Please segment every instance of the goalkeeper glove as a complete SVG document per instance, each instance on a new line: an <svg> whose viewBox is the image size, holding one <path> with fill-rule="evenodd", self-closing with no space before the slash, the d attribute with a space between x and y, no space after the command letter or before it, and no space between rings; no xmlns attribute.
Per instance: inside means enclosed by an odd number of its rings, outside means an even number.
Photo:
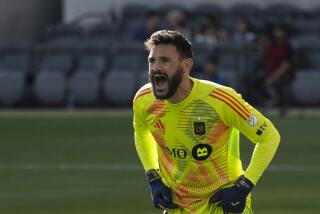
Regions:
<svg viewBox="0 0 320 214"><path fill-rule="evenodd" d="M246 178L242 175L236 181L232 187L226 188L221 189L214 194L210 199L210 203L214 203L219 202L219 206L223 209L224 213L229 213L227 212L236 213L242 213L244 210L246 203L246 198L252 189L254 185L253 184L250 180Z"/></svg>
<svg viewBox="0 0 320 214"><path fill-rule="evenodd" d="M149 184L151 191L151 195L153 203L156 208L163 209L174 209L178 207L177 205L172 202L173 200L170 189L161 181L161 178L157 171L153 169L154 170L149 170L146 174Z"/></svg>

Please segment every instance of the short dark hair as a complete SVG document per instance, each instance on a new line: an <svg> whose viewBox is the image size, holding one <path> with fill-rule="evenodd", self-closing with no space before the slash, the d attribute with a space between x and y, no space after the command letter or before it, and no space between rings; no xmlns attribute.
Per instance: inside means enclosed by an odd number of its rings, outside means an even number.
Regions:
<svg viewBox="0 0 320 214"><path fill-rule="evenodd" d="M150 51L154 46L162 44L171 44L175 46L179 54L184 58L193 58L193 54L192 47L190 41L179 32L177 31L164 30L160 30L153 33L150 37L144 44L146 48L146 49Z"/></svg>

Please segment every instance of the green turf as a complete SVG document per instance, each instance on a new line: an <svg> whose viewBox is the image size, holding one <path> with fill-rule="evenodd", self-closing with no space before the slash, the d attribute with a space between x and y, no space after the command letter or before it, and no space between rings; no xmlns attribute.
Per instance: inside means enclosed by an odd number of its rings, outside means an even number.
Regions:
<svg viewBox="0 0 320 214"><path fill-rule="evenodd" d="M130 168L139 164L134 147L131 124L131 114L126 112L80 112L76 113L60 112L50 112L34 113L15 112L0 114L0 213L9 214L106 214L144 214L161 213L152 207L148 189L142 169ZM275 117L271 118L282 134L282 142L279 150L272 164L276 165L280 164L310 166L307 171L267 171L253 192L253 209L257 214L310 213L320 213L320 188L318 184L320 160L319 156L320 146L317 136L319 132L320 116L308 116L302 117L292 116L284 119ZM241 155L244 160L244 164L248 164L252 145L246 139L242 139ZM113 170L102 168L111 164L117 164ZM128 169L120 168L130 164Z"/></svg>

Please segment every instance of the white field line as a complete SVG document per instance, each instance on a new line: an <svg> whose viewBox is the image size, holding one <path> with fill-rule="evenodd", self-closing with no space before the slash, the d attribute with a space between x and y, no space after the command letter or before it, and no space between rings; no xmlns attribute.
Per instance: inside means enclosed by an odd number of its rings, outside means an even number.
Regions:
<svg viewBox="0 0 320 214"><path fill-rule="evenodd" d="M65 163L10 163L0 163L0 170L35 170L44 171L49 170L72 171L143 171L142 166L138 164L118 163L111 164L105 163L101 164L93 163L83 163L79 164ZM275 172L320 172L320 164L307 165L293 164L273 164L268 167L266 171Z"/></svg>
<svg viewBox="0 0 320 214"><path fill-rule="evenodd" d="M141 169L140 165L136 164L111 164L83 163L79 164L65 163L55 163L57 164L51 163L53 164L47 163L0 163L0 170L63 170L67 171L71 170L90 171L137 171Z"/></svg>

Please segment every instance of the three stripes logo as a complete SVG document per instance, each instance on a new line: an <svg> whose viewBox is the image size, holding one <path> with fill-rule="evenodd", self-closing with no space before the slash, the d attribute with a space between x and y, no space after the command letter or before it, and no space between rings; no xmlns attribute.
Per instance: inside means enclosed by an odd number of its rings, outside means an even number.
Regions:
<svg viewBox="0 0 320 214"><path fill-rule="evenodd" d="M155 123L154 127L159 129L164 130L165 128L161 120L160 119Z"/></svg>
<svg viewBox="0 0 320 214"><path fill-rule="evenodd" d="M242 103L232 95L218 88L211 92L209 95L210 96L226 104L242 118L245 120L249 119L250 113Z"/></svg>

